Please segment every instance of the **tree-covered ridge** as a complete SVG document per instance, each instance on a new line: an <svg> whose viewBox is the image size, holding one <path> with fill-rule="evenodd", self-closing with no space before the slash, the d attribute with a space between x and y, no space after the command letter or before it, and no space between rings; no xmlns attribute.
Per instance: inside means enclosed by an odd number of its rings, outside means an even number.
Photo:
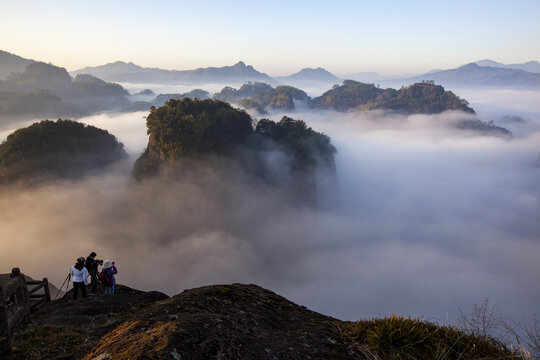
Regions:
<svg viewBox="0 0 540 360"><path fill-rule="evenodd" d="M432 114L439 113L449 110L457 110L469 113L474 113L473 109L469 107L467 101L460 98L450 91L446 91L442 86L436 85L432 82L427 82L417 83L397 90L389 88L387 89L381 89L373 84L367 84L351 80L345 80L341 86L335 86L318 98L313 99L313 106L317 108L330 108L340 111L346 111L352 109L373 110L378 109L398 111L411 114L413 113Z"/></svg>
<svg viewBox="0 0 540 360"><path fill-rule="evenodd" d="M226 87L220 92L215 94L214 98L220 100L235 103L247 109L255 109L260 113L264 113L266 108L293 110L295 107L294 100L305 101L310 101L309 96L302 90L289 86L278 86L274 89L269 85L261 83L246 83L239 89L235 89L230 87Z"/></svg>
<svg viewBox="0 0 540 360"><path fill-rule="evenodd" d="M345 80L342 85L335 85L329 90L324 93L319 97L313 99L312 106L316 108L323 108L325 109L332 108L338 111L345 111L350 109L357 108L369 101L376 98L383 93L384 90L379 88L374 85L351 80Z"/></svg>
<svg viewBox="0 0 540 360"><path fill-rule="evenodd" d="M117 160L126 156L123 145L117 141L115 137L106 131L98 128L73 121L60 119L56 121L45 120L15 131L0 145L0 179L8 181L35 175L70 176L79 176L84 171L104 167Z"/></svg>
<svg viewBox="0 0 540 360"><path fill-rule="evenodd" d="M249 153L249 159L263 158L263 152L269 148L281 150L291 160L290 169L296 171L310 171L319 165L334 167L334 156L335 150L328 136L317 132L308 127L305 122L285 117L278 123L267 119L260 120L254 130L252 118L245 112L234 108L227 103L216 100L192 100L188 98L180 100L171 100L159 108L153 107L147 119L148 134L150 135L148 147L134 165L134 177L141 178L154 174L163 165L184 157L199 158L208 155L225 156L243 162L247 158L244 153Z"/></svg>
<svg viewBox="0 0 540 360"><path fill-rule="evenodd" d="M423 82L404 87L397 91L390 89L385 90L382 94L375 99L369 101L361 107L362 109L369 110L380 109L401 111L407 113L416 113L429 114L440 113L449 110L456 110L468 113L475 113L466 100L460 98L451 91L446 91L442 86L429 82Z"/></svg>
<svg viewBox="0 0 540 360"><path fill-rule="evenodd" d="M330 138L326 135L315 131L302 120L296 120L285 116L278 122L266 119L261 119L256 126L255 133L271 139L276 143L284 147L288 153L292 155L294 159L293 163L304 168L311 167L315 167L321 163L326 166L334 166L334 156L336 149L332 144Z"/></svg>
<svg viewBox="0 0 540 360"><path fill-rule="evenodd" d="M273 90L272 86L264 83L254 82L247 82L238 89L233 88L228 86L224 88L218 93L214 94L214 98L218 100L225 101L231 103L235 103L244 98L248 98L260 93L271 91Z"/></svg>

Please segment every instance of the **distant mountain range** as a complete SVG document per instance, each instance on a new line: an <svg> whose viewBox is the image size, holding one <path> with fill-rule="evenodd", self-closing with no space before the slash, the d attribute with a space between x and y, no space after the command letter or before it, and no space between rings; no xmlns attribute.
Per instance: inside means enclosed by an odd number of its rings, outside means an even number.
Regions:
<svg viewBox="0 0 540 360"><path fill-rule="evenodd" d="M521 70L534 73L540 73L540 62L536 61L529 61L524 63L512 64L505 64L488 59L483 59L485 60L476 61L475 64L482 66L502 68L518 69Z"/></svg>
<svg viewBox="0 0 540 360"><path fill-rule="evenodd" d="M0 80L4 79L8 76L13 73L18 73L23 72L27 65L35 60L27 59L23 58L17 55L12 54L8 52L0 50Z"/></svg>
<svg viewBox="0 0 540 360"><path fill-rule="evenodd" d="M297 85L312 85L316 83L332 84L341 83L341 79L322 68L305 68L291 75L272 78L268 75L257 70L241 61L232 66L201 68L193 70L167 70L156 68L145 68L132 63L119 61L96 67L88 67L71 72L72 77L78 74L90 74L108 81L140 83L169 83L193 85L200 85L214 83L242 84L248 82L256 82L274 85L284 84Z"/></svg>
<svg viewBox="0 0 540 360"><path fill-rule="evenodd" d="M432 80L439 84L446 86L452 85L469 86L493 86L504 87L527 88L540 88L540 74L512 68L505 68L486 66L481 66L476 63L470 63L455 69L443 70L428 73L403 80L406 83L417 82L425 80Z"/></svg>
<svg viewBox="0 0 540 360"><path fill-rule="evenodd" d="M251 65L247 65L241 61L232 66L200 68L193 70L167 70L156 68L145 68L134 64L117 61L117 62L95 67L88 67L72 72L73 76L79 74L90 74L108 81L140 83L168 83L198 85L216 83L242 83L250 81L257 82L263 82L271 84L277 84L277 82L269 76L254 69Z"/></svg>
<svg viewBox="0 0 540 360"><path fill-rule="evenodd" d="M93 67L87 67L69 73L74 77L79 74L89 74L103 80L112 82L155 83L186 85L220 84L239 85L249 82L256 82L269 84L273 86L284 84L297 87L330 86L341 83L341 78L322 68L305 68L296 73L286 76L272 77L241 61L231 66L200 68L193 70L170 70L142 67L131 62L118 61L104 65ZM432 80L443 85L476 86L490 86L528 88L540 88L540 61L530 61L519 64L505 64L487 59L468 64L455 69L443 70L434 70L418 76L404 76L400 79L371 72L361 72L340 77L344 79L350 79L370 83L395 86L399 84L405 85L424 80ZM0 50L0 81L13 73L21 73L25 70L26 66L34 61Z"/></svg>

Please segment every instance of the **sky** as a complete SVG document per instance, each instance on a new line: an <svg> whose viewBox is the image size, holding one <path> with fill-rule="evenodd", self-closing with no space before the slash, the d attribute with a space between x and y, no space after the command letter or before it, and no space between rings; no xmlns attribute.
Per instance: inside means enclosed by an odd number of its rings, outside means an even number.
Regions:
<svg viewBox="0 0 540 360"><path fill-rule="evenodd" d="M65 67L70 71L120 60L133 62L141 66L183 70L201 67L231 65L241 60L272 76L287 75L306 67L323 67L337 75L371 71L387 74L423 73L436 68L445 69L487 58L505 63L516 63L540 59L540 23L536 20L540 10L540 0L504 1L425 1L421 0L401 1L287 1L281 0L260 2L248 1L101 1L83 2L62 0L54 1L0 0L0 50Z"/></svg>

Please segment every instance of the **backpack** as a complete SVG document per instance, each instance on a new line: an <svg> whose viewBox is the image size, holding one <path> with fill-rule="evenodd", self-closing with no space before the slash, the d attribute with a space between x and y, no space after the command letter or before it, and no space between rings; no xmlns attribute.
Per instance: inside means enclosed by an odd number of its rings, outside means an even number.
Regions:
<svg viewBox="0 0 540 360"><path fill-rule="evenodd" d="M103 286L107 286L106 287L111 285L111 276L103 271L97 274L98 278Z"/></svg>

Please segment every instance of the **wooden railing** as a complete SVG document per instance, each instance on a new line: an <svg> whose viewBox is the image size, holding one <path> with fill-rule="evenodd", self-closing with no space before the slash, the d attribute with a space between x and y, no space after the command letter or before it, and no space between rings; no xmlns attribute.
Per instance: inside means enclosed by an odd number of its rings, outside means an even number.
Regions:
<svg viewBox="0 0 540 360"><path fill-rule="evenodd" d="M46 278L41 281L25 281L24 275L21 273L19 268L13 268L9 280L2 286L0 286L0 354L11 349L12 343L12 337L15 329L23 323L28 322L30 311L34 309L42 303L50 301L50 296L48 282ZM44 288L43 294L36 294L37 290ZM27 285L34 285L35 287L29 291Z"/></svg>
<svg viewBox="0 0 540 360"><path fill-rule="evenodd" d="M44 303L50 302L51 300L50 292L47 278L43 278L43 281L35 280L30 280L26 281L26 285L33 285L34 287L28 291L29 293L30 310L33 311L40 305ZM43 293L41 295L36 293L41 289L43 289Z"/></svg>

